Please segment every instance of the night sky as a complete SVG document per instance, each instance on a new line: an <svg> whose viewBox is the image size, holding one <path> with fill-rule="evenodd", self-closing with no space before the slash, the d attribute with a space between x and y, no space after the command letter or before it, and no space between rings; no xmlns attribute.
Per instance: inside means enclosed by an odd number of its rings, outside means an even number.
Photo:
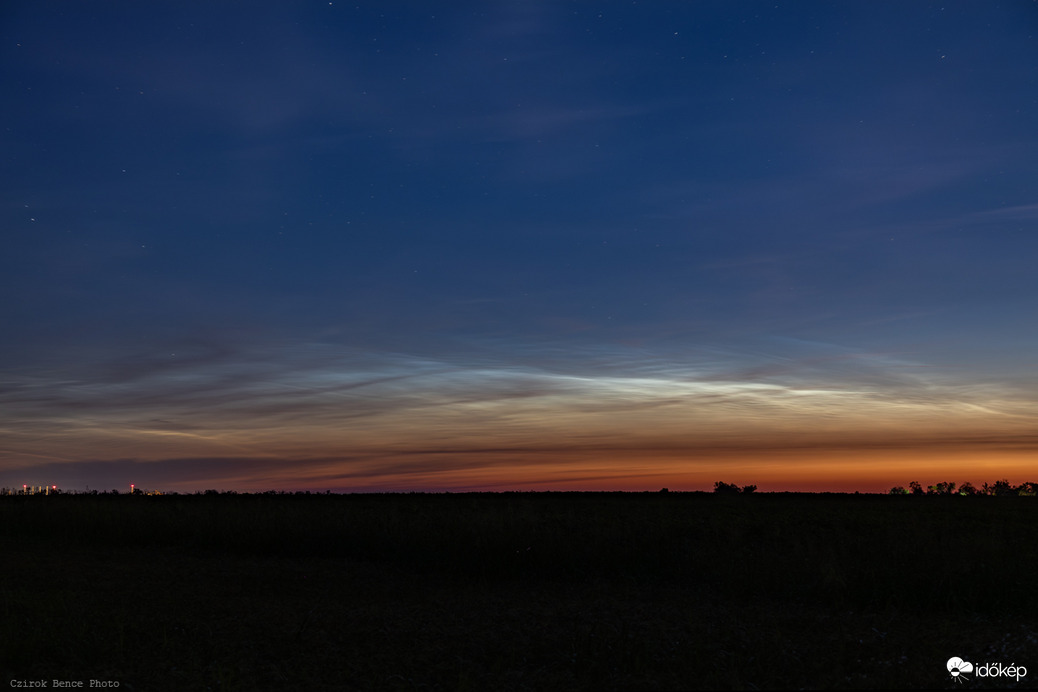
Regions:
<svg viewBox="0 0 1038 692"><path fill-rule="evenodd" d="M1034 2L284 2L5 2L0 14L0 484L160 490L708 490L717 479L774 490L882 491L912 481L1035 481L1038 453L1038 5Z"/></svg>

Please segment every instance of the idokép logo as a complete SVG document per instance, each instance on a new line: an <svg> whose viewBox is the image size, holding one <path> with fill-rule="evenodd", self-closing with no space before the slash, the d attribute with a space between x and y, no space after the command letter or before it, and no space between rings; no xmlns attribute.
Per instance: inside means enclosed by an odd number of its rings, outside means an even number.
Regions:
<svg viewBox="0 0 1038 692"><path fill-rule="evenodd" d="M1028 674L1025 666L1018 666L1014 663L1007 666L1000 663L987 663L975 665L958 657L952 657L946 662L946 667L953 680L960 683L964 680L970 680L966 673L974 673L977 678L991 677L989 678L1006 677L1016 678L1017 682Z"/></svg>

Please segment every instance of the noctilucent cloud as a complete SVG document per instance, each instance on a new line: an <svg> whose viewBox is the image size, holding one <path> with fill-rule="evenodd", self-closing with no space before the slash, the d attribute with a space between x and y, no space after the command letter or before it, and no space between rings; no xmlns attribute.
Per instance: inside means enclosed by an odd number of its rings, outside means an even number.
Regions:
<svg viewBox="0 0 1038 692"><path fill-rule="evenodd" d="M55 484L63 488L297 490L709 489L717 479L776 490L878 491L910 481L1033 481L1038 439L1038 11L1035 2L876 3L872 2L261 2L248 3L8 2L0 12L0 233L0 485Z"/></svg>

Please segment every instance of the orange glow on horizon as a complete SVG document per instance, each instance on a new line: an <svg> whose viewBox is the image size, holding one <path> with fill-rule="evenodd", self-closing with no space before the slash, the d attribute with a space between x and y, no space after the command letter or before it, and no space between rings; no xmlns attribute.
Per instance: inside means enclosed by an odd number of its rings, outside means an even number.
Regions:
<svg viewBox="0 0 1038 692"><path fill-rule="evenodd" d="M447 491L655 491L665 487L673 491L712 491L715 481L757 486L759 492L843 492L884 493L915 480L925 486L939 482L972 483L978 487L1005 477L1014 483L1033 481L1033 456L1018 453L912 449L908 450L770 450L766 453L741 451L684 454L671 450L661 453L628 451L606 455L600 452L542 453L528 456L503 452L467 455L430 454L402 459L386 456L372 461L359 472L329 458L313 464L285 464L279 473L265 473L260 480L246 472L217 479L187 481L183 484L167 484L166 490L191 491L212 487L250 491L290 489L333 490L338 492Z"/></svg>

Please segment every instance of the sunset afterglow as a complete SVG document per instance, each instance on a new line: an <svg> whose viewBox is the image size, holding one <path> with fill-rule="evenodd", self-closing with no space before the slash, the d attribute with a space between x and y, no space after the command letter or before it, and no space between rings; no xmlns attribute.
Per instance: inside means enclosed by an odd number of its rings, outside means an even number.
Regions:
<svg viewBox="0 0 1038 692"><path fill-rule="evenodd" d="M1035 481L1038 409L1038 258L1036 14L1028 3L876 6L872 3L451 4L444 6L262 2L243 17L238 7L142 6L52 6L18 2L0 27L6 79L2 219L4 232L0 410L0 487L20 487L25 480L68 488L195 490L709 490L718 479L775 491L881 492L910 481Z"/></svg>

